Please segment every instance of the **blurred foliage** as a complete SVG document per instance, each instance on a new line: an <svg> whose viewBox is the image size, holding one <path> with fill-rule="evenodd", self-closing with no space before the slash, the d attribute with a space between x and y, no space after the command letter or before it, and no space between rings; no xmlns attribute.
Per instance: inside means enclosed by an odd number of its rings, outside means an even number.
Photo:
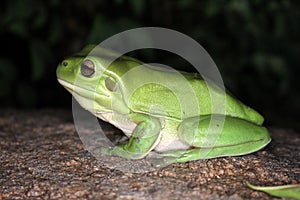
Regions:
<svg viewBox="0 0 300 200"><path fill-rule="evenodd" d="M210 54L217 64L230 91L243 101L270 116L275 115L282 116L289 114L299 117L300 87L298 75L299 69L299 52L300 48L299 35L300 8L299 3L287 0L283 1L239 0L209 0L205 1L189 0L167 0L163 1L155 0L94 0L88 1L80 0L74 1L68 0L64 1L52 0L45 1L33 0L6 0L0 2L0 37L2 45L0 59L0 102L2 106L10 106L26 108L35 108L49 106L70 106L70 100L63 88L57 84L55 73L57 64L66 56L77 51L89 43L98 43L115 34L128 29L146 26L156 26L174 29L190 36L199 42ZM177 57L151 52L145 56L146 61L153 58L168 60L172 63L182 63Z"/></svg>

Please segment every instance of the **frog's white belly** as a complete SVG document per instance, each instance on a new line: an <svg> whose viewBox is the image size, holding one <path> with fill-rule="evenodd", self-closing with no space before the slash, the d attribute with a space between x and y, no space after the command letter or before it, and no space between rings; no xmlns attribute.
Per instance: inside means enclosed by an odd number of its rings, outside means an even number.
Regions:
<svg viewBox="0 0 300 200"><path fill-rule="evenodd" d="M100 113L96 114L97 117L105 121L110 123L123 131L127 137L130 137L131 134L134 129L135 129L136 125L135 123L130 120L127 116L111 112L107 112L105 113Z"/></svg>
<svg viewBox="0 0 300 200"><path fill-rule="evenodd" d="M164 152L172 150L187 149L191 148L190 147L189 145L185 144L178 138L177 133L177 126L171 123L166 123L166 121L165 120L161 120L162 129L160 134L161 134L160 140L156 146L154 148L155 151L160 152ZM109 112L107 113L100 113L96 114L97 117L112 124L118 128L122 130L127 137L130 137L132 132L135 128L137 125L133 122L130 119L130 118L125 115L118 114L118 113Z"/></svg>
<svg viewBox="0 0 300 200"><path fill-rule="evenodd" d="M179 138L177 132L177 126L180 124L177 122L172 122L169 120L162 120L164 119L160 120L162 128L161 133L160 132L161 136L160 141L156 147L154 149L155 151L160 152L164 152L172 150L179 150L188 149L192 146L190 146L182 142Z"/></svg>

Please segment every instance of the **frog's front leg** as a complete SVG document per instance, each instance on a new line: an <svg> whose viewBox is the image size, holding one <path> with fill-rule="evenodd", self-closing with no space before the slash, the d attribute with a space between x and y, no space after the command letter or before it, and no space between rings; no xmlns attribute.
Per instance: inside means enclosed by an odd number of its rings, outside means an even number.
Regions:
<svg viewBox="0 0 300 200"><path fill-rule="evenodd" d="M207 116L196 117L185 119L180 125L178 129L178 136L181 141L191 146L191 148L186 150L177 150L165 152L157 155L158 159L156 159L159 163L164 162L168 164L173 163L190 161L192 160L205 159L226 156L234 156L248 154L256 151L267 145L271 140L266 128L241 119L228 116L217 116L205 115Z"/></svg>
<svg viewBox="0 0 300 200"><path fill-rule="evenodd" d="M161 126L159 120L156 118L142 114L132 114L128 117L137 124L136 128L133 131L127 143L118 145L114 147L110 148L106 148L102 147L102 148L96 150L95 153L99 153L109 155L113 155L122 157L130 159L139 159L145 157L156 145L159 141L160 137Z"/></svg>

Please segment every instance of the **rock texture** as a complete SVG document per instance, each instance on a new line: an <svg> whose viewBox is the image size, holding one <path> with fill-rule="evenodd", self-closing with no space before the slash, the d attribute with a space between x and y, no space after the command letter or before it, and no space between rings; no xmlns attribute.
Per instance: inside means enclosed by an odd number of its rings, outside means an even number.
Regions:
<svg viewBox="0 0 300 200"><path fill-rule="evenodd" d="M125 173L119 170L109 168L101 160L97 159L85 149L75 130L72 119L71 111L54 110L48 109L36 111L23 111L3 108L0 112L0 199L140 199L228 199L232 200L247 199L277 199L263 193L251 190L245 185L246 181L258 185L279 185L300 183L300 135L290 130L269 129L273 141L264 149L253 154L237 157L230 157L210 159L170 165L164 168L145 173ZM113 133L119 131L109 126L105 131Z"/></svg>

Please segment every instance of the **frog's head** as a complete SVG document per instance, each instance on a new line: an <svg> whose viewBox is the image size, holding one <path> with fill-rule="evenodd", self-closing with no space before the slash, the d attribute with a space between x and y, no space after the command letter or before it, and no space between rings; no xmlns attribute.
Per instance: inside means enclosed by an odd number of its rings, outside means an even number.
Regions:
<svg viewBox="0 0 300 200"><path fill-rule="evenodd" d="M72 93L73 97L78 101L80 105L94 114L108 112L116 111L120 113L127 113L130 111L123 100L120 84L122 83L119 78L122 71L122 66L116 62L111 63L110 58L113 56L105 54L102 58L98 51L97 55L88 53L95 47L93 46L88 46L80 52L62 61L57 68L57 76L59 83L65 87L68 91Z"/></svg>

